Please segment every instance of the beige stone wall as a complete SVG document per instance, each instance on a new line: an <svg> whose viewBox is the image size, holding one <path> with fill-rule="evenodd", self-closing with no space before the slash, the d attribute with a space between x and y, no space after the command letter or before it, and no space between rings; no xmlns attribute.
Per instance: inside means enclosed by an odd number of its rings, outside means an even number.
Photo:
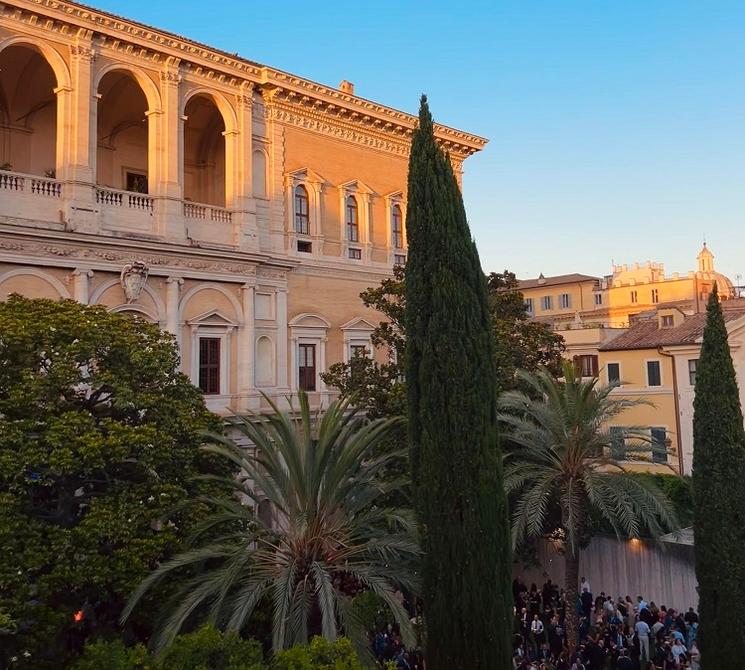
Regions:
<svg viewBox="0 0 745 670"><path fill-rule="evenodd" d="M9 111L0 106L0 164L12 164L0 174L0 300L15 292L34 297L69 298L146 318L172 333L179 343L182 370L197 383L200 337L220 340L220 388L204 397L214 411L241 411L262 406L261 392L279 399L298 390L298 348L303 342L317 345L319 377L313 403L328 402L332 394L320 381L320 372L349 357L352 347L368 346L371 331L382 317L362 305L358 293L390 276L396 255L405 256L406 248L392 249L390 208L396 203L405 216L408 154L415 117L287 73L221 53L172 35L72 3L39 3L32 0L8 0L0 5L0 100L9 100ZM436 125L437 140L450 154L458 176L464 159L484 147L486 140L456 129ZM292 186L306 183L313 198L312 254L297 248L302 237L295 231ZM345 240L343 197L350 192L358 198L361 243L352 245ZM144 263L150 274L139 296L126 296L119 277L135 260ZM126 170L147 174L147 193L127 191ZM350 258L349 247L360 248L361 259ZM383 361L387 352L374 352Z"/></svg>

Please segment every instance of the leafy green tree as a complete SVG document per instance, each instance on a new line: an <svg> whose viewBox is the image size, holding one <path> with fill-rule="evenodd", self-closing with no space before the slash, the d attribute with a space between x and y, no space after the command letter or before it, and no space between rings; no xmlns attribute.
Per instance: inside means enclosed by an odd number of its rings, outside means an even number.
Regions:
<svg viewBox="0 0 745 670"><path fill-rule="evenodd" d="M563 338L547 325L530 319L514 273L506 270L502 273L493 273L488 274L489 305L492 316L495 339L496 362L498 389L502 391L513 389L518 382L517 370L534 371L543 366L557 376L561 372L565 347Z"/></svg>
<svg viewBox="0 0 745 670"><path fill-rule="evenodd" d="M381 364L361 355L346 363L335 363L321 376L329 387L336 388L345 396L354 395L365 407L372 418L405 414L405 385L403 379L403 367L406 331L403 319L406 305L404 268L396 266L393 278L387 278L377 287L369 288L360 294L363 304L381 312L387 320L381 321L372 333L373 346L383 347L393 354L388 362ZM543 366L558 375L561 369L565 347L563 338L545 324L530 319L514 273L507 271L488 274L489 305L496 345L495 350L497 385L498 391L514 388L517 382L516 371L521 369L531 371Z"/></svg>
<svg viewBox="0 0 745 670"><path fill-rule="evenodd" d="M119 640L108 641L100 640L87 645L81 658L75 664L71 670L270 670L357 670L362 670L363 666L348 638L340 638L332 642L316 636L308 645L299 645L275 654L269 663L264 662L261 646L254 640L243 639L235 632L222 633L212 626L206 625L193 632L177 636L172 644L159 655L153 657L142 644L128 648Z"/></svg>
<svg viewBox="0 0 745 670"><path fill-rule="evenodd" d="M716 288L710 296L707 308L707 318L696 376L693 425L694 431L693 472L695 555L699 594L701 667L705 670L741 666L745 657L745 632L739 627L726 624L732 620L732 604L742 602L745 597L745 561L741 555L745 543L745 434L737 382L729 347L726 327Z"/></svg>
<svg viewBox="0 0 745 670"><path fill-rule="evenodd" d="M214 483L193 482L194 475L201 473L229 474L230 468L199 448L203 429L219 429L220 421L206 410L200 394L178 370L177 348L172 337L152 324L70 301L32 300L14 296L0 306L0 543L5 557L0 568L0 607L14 623L10 633L3 634L0 665L13 655L18 658L13 667L58 668L86 637L114 629L127 595L155 566L176 550L200 510L178 515L166 526L159 521L168 509L202 492L217 490ZM152 609L147 603L130 632L146 635Z"/></svg>
<svg viewBox="0 0 745 670"><path fill-rule="evenodd" d="M529 538L550 535L564 539L565 574L567 601L567 638L571 648L576 644L577 628L576 604L578 596L580 551L589 541L593 528L593 517L605 520L619 536L637 537L646 532L657 535L678 525L671 503L650 479L629 476L622 461L645 459L652 450L647 435L640 428L626 428L622 436L627 446L619 445L607 428L608 424L641 401L619 398L611 394L617 384L600 387L597 378L587 379L577 376L572 364L566 362L561 381L545 369L535 373L518 373L526 391L508 391L499 399L500 417L512 446L505 458L505 487L511 499L513 542L518 544Z"/></svg>
<svg viewBox="0 0 745 670"><path fill-rule="evenodd" d="M254 446L248 450L230 439L214 436L215 443L206 449L237 467L242 474L234 480L236 492L258 505L269 500L279 519L273 528L239 498L213 498L204 500L216 510L193 534L194 547L158 567L134 592L122 616L128 618L141 598L165 578L179 581L179 588L171 603L164 608L164 617L155 637L155 649L166 647L194 615L204 614L209 622L229 631L240 631L257 605L268 599L272 604L274 652L305 642L315 633L333 641L343 630L362 650L367 648L366 631L360 630L352 613L352 596L370 589L383 599L409 641L413 637L407 613L395 596L396 589L417 590L413 565L420 552L414 533L414 517L408 510L378 506L381 496L403 485L401 481L380 482L379 473L395 453L371 457L379 441L385 439L396 427L397 419L367 420L346 401L332 403L322 415L311 412L306 394L300 393L299 415L280 412L274 405L271 415L236 420L235 426ZM219 539L205 543L200 540L204 531L218 531ZM194 571L183 579L184 568Z"/></svg>
<svg viewBox="0 0 745 670"><path fill-rule="evenodd" d="M410 156L408 184L407 230L409 242L406 283L406 376L409 408L408 427L418 511L423 540L424 613L427 632L427 666L433 670L477 669L504 670L511 666L511 616L509 531L497 439L496 376L491 316L488 308L486 282L468 226L461 194L449 160L437 146L428 105L423 96Z"/></svg>

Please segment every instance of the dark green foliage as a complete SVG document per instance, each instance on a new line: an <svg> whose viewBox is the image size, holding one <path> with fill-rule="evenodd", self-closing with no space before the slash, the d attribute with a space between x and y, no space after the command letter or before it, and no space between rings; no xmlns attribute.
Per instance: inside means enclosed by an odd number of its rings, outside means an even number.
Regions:
<svg viewBox="0 0 745 670"><path fill-rule="evenodd" d="M406 282L406 373L409 407L408 422L414 480L425 551L423 564L425 616L427 631L427 661L429 670L501 670L510 667L511 603L509 533L497 441L496 390L492 320L487 301L486 282L467 223L462 198L448 158L436 146L431 115L423 97L418 128L414 135L409 166L407 224L409 247Z"/></svg>
<svg viewBox="0 0 745 670"><path fill-rule="evenodd" d="M518 289L518 283L514 273L506 270L502 273L490 273L488 277L489 305L492 316L496 347L497 386L499 391L511 390L518 385L517 370L534 371L541 367L546 368L553 374L558 376L561 372L565 347L563 338L545 324L531 320L526 309L523 295Z"/></svg>
<svg viewBox="0 0 745 670"><path fill-rule="evenodd" d="M205 472L228 474L231 468L200 450L200 430L220 428L219 420L206 410L200 394L178 370L177 350L173 338L155 325L70 301L31 300L15 296L0 305L0 541L4 559L0 568L0 611L10 617L12 633L1 635L0 661L16 655L15 668L59 668L85 638L116 630L119 613L128 594L154 566L175 551L201 513L196 509L176 515L170 525L159 522L168 510L200 493L215 489L215 484L195 484L192 476ZM146 635L152 618L152 604L164 594L156 591L129 628L129 634ZM84 619L76 624L72 615L82 610Z"/></svg>
<svg viewBox="0 0 745 670"><path fill-rule="evenodd" d="M277 654L272 661L270 670L363 670L363 666L359 660L350 641L344 638L340 638L334 642L330 642L320 637L315 637L308 646L297 646Z"/></svg>
<svg viewBox="0 0 745 670"><path fill-rule="evenodd" d="M234 633L222 633L210 626L206 626L192 633L178 636L170 647L157 657L150 655L142 644L129 648L124 646L121 641L100 641L87 645L83 655L71 670L268 670L264 661L261 647L256 641L243 639Z"/></svg>
<svg viewBox="0 0 745 670"><path fill-rule="evenodd" d="M120 640L108 641L101 640L87 645L81 658L72 666L72 670L363 670L363 666L359 660L350 641L342 637L332 643L319 637L313 639L309 645L297 646L279 653L269 662L264 662L261 647L256 641L243 639L235 633L223 633L210 626L204 626L197 631L177 637L171 646L157 656L148 653L144 646L125 647Z"/></svg>
<svg viewBox="0 0 745 670"><path fill-rule="evenodd" d="M696 569L700 597L699 608L701 620L698 636L703 670L741 667L745 656L745 628L732 624L732 604L745 601L745 560L742 555L745 544L745 434L737 384L724 320L716 289L709 298L706 323L696 377L696 393L694 403L694 439L693 482L695 518L694 522Z"/></svg>

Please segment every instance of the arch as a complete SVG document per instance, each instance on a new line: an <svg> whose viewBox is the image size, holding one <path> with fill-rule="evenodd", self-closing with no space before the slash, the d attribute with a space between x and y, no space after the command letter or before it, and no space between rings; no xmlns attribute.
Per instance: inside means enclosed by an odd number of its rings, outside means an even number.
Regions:
<svg viewBox="0 0 745 670"><path fill-rule="evenodd" d="M45 281L53 287L58 293L60 298L71 299L71 296L63 283L54 277L42 271L29 268L30 269L17 269L8 271L0 276L0 286L8 279L18 276L33 276Z"/></svg>
<svg viewBox="0 0 745 670"><path fill-rule="evenodd" d="M129 304L125 303L108 309L109 312L114 313L125 313L129 312L143 315L151 322L160 325L161 323L157 316L148 310L136 304Z"/></svg>
<svg viewBox="0 0 745 670"><path fill-rule="evenodd" d="M182 321L183 317L184 309L192 297L198 293L205 290L213 290L223 294L230 302L234 309L239 325L243 325L243 311L237 297L231 293L221 285L213 284L200 284L189 289L180 300L178 309L179 321Z"/></svg>
<svg viewBox="0 0 745 670"><path fill-rule="evenodd" d="M39 52L47 61L54 72L57 83L57 87L63 89L71 89L71 76L67 64L59 52L48 44L44 43L38 43L29 38L21 36L16 36L0 41L0 53L8 47L13 46L25 46Z"/></svg>
<svg viewBox="0 0 745 670"><path fill-rule="evenodd" d="M275 363L274 344L271 338L263 334L257 338L255 356L256 362L255 373L256 377L255 381L257 387L270 387L275 385Z"/></svg>
<svg viewBox="0 0 745 670"><path fill-rule="evenodd" d="M255 148L252 153L252 189L254 197L260 197L265 198L268 194L267 187L268 181L267 177L268 155L262 148Z"/></svg>
<svg viewBox="0 0 745 670"><path fill-rule="evenodd" d="M161 98L160 93L154 81L142 70L134 66L124 63L116 63L111 63L97 70L94 78L93 89L94 94L97 94L102 79L109 73L119 71L131 75L138 84L143 92L147 100L149 109L147 111L151 113L162 111Z"/></svg>
<svg viewBox="0 0 745 670"><path fill-rule="evenodd" d="M205 87L199 87L188 90L184 95L181 102L180 112L180 116L184 117L187 104L193 98L197 96L202 96L210 98L214 103L223 118L226 134L229 133L237 132L238 125L235 111L230 103L225 96L218 92Z"/></svg>
<svg viewBox="0 0 745 670"><path fill-rule="evenodd" d="M324 317L318 314L312 313L301 313L294 317L289 322L289 326L294 327L298 327L327 328L325 329L331 328L331 323Z"/></svg>
<svg viewBox="0 0 745 670"><path fill-rule="evenodd" d="M158 311L157 315L153 317L153 321L159 323L163 322L166 317L166 307L164 302L158 294L146 283L142 290L152 299L155 304ZM120 285L120 279L116 278L104 282L95 289L91 294L89 301L90 305L99 304L99 300L105 292L114 286ZM108 311L121 311L119 307L150 314L145 308L135 303L130 303L111 308Z"/></svg>

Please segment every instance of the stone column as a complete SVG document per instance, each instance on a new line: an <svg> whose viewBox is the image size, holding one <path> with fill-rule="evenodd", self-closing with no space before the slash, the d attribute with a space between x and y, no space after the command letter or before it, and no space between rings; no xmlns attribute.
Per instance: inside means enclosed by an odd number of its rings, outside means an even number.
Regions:
<svg viewBox="0 0 745 670"><path fill-rule="evenodd" d="M241 287L242 291L243 324L238 333L238 357L237 364L239 403L239 407L242 412L248 409L258 409L258 395L255 385L255 336L254 283L249 281Z"/></svg>
<svg viewBox="0 0 745 670"><path fill-rule="evenodd" d="M183 121L180 111L180 85L181 77L179 73L180 58L168 57L160 74L161 83L162 113L160 118L157 148L157 190L152 191L158 196L160 203L157 232L169 240L184 241L186 236L183 214L183 196L182 173L183 149Z"/></svg>
<svg viewBox="0 0 745 670"><path fill-rule="evenodd" d="M256 220L256 204L252 194L253 178L253 96L254 83L249 82L242 82L240 93L236 97L237 126L238 133L235 137L235 149L233 177L233 232L234 244L244 249L258 249L258 242Z"/></svg>
<svg viewBox="0 0 745 670"><path fill-rule="evenodd" d="M65 181L68 225L74 230L96 232L98 228L98 219L95 200L95 173L97 142L97 97L92 89L93 81L92 65L95 58L90 31L80 31L70 47L71 75L71 87L68 91L64 87L56 88L58 109L57 144L57 176Z"/></svg>
<svg viewBox="0 0 745 670"><path fill-rule="evenodd" d="M89 269L76 268L72 273L73 281L73 298L78 302L82 304L89 304L90 295L89 294L89 281L93 276L93 271Z"/></svg>
<svg viewBox="0 0 745 670"><path fill-rule="evenodd" d="M276 288L276 295L277 341L277 367L276 374L278 391L289 391L290 386L288 366L288 292L287 288Z"/></svg>
<svg viewBox="0 0 745 670"><path fill-rule="evenodd" d="M179 318L179 310L180 288L184 281L183 278L172 276L165 279L166 287L166 330L176 336L178 342L180 347L181 336Z"/></svg>

